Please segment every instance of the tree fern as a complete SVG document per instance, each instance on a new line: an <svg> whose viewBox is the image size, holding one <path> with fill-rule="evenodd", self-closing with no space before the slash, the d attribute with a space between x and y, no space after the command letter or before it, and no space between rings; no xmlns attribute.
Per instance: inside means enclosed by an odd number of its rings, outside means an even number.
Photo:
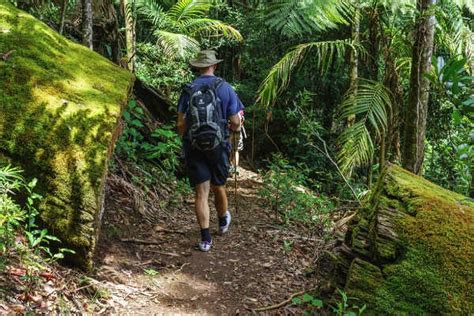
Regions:
<svg viewBox="0 0 474 316"><path fill-rule="evenodd" d="M323 74L327 71L332 63L344 60L346 49L357 49L349 40L337 40L333 41L313 42L301 44L296 46L286 53L282 59L276 64L272 68L260 86L258 93L258 101L263 107L267 108L273 105L278 94L285 89L290 81L292 71L301 63L310 52L312 52L318 67Z"/></svg>
<svg viewBox="0 0 474 316"><path fill-rule="evenodd" d="M387 126L388 117L387 113L391 107L391 100L390 93L386 87L381 83L364 79L360 79L356 88L347 92L346 97L340 106L339 117L344 123L350 117L356 117L355 123L345 129L339 137L337 142L339 147L338 158L338 162L342 171L346 174L350 174L353 168L369 164L373 155L375 140L384 137Z"/></svg>

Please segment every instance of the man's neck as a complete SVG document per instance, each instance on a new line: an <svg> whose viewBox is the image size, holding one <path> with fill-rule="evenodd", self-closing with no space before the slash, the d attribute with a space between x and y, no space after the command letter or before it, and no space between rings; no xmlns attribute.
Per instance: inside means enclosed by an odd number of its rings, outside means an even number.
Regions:
<svg viewBox="0 0 474 316"><path fill-rule="evenodd" d="M200 75L203 76L215 76L214 73L215 72L211 69L208 70L200 72Z"/></svg>

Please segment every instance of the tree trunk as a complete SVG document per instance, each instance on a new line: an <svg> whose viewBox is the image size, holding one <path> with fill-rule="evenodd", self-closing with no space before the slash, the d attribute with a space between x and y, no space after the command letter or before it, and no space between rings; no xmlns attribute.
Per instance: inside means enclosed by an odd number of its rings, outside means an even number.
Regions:
<svg viewBox="0 0 474 316"><path fill-rule="evenodd" d="M64 0L62 1L61 12L60 23L59 30L59 34L63 35L65 21L65 17L67 9L68 0Z"/></svg>
<svg viewBox="0 0 474 316"><path fill-rule="evenodd" d="M398 162L401 160L400 141L400 132L401 128L400 115L400 106L403 102L403 89L395 64L395 58L392 54L392 46L391 48L392 38L384 37L382 41L384 46L385 71L384 80L384 85L392 92L392 106L389 110L389 117L386 141L386 146L385 157L391 162Z"/></svg>
<svg viewBox="0 0 474 316"><path fill-rule="evenodd" d="M92 0L82 0L82 17L83 39L83 44L92 50L93 48L93 19Z"/></svg>
<svg viewBox="0 0 474 316"><path fill-rule="evenodd" d="M472 164L471 167L471 179L470 188L469 197L474 198L474 167Z"/></svg>
<svg viewBox="0 0 474 316"><path fill-rule="evenodd" d="M133 0L123 0L123 8L125 24L126 49L127 53L127 69L134 73L134 69L136 50L136 41L135 20L133 17Z"/></svg>
<svg viewBox="0 0 474 316"><path fill-rule="evenodd" d="M119 28L120 28L118 19L118 15L115 10L115 5L111 4L112 8L114 11L114 17L113 15L114 21L114 27L111 36L111 37L112 59L115 63L120 64L121 55L120 42L120 37Z"/></svg>
<svg viewBox="0 0 474 316"><path fill-rule="evenodd" d="M368 36L369 44L368 48L369 78L375 81L378 81L379 67L379 48L380 44L379 41L380 27L379 14L377 8L370 8L369 11L369 23Z"/></svg>
<svg viewBox="0 0 474 316"><path fill-rule="evenodd" d="M358 67L358 53L357 49L352 49L350 53L350 67L349 71L350 85L350 91L355 94L357 94ZM360 12L359 3L356 3L355 15L354 18L351 32L352 42L354 45L358 45L360 41ZM349 127L354 123L355 119L355 115L348 116L347 123Z"/></svg>
<svg viewBox="0 0 474 316"><path fill-rule="evenodd" d="M350 56L350 88L355 88L357 83L358 75L358 52L356 49L352 49ZM354 45L358 45L360 41L360 9L356 3L357 6L355 10L355 14L354 18L351 32L352 42Z"/></svg>
<svg viewBox="0 0 474 316"><path fill-rule="evenodd" d="M402 163L405 168L417 174L421 173L424 156L424 146L426 127L430 82L424 75L431 70L431 61L433 50L433 46L435 27L435 18L430 9L431 6L436 5L437 0L418 0L417 5L419 16L416 26L412 56L412 65L410 83L410 89L407 107L405 114L405 119L402 158Z"/></svg>

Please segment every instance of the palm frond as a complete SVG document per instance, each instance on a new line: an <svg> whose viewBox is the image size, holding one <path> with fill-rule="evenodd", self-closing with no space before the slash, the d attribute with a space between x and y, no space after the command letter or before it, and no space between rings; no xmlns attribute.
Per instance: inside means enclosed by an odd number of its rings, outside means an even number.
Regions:
<svg viewBox="0 0 474 316"><path fill-rule="evenodd" d="M143 17L150 22L153 26L157 28L161 28L164 24L168 24L166 23L167 17L166 13L161 5L161 0L136 0L137 15L138 14Z"/></svg>
<svg viewBox="0 0 474 316"><path fill-rule="evenodd" d="M158 30L153 33L157 38L157 45L162 48L164 53L171 58L184 58L188 54L192 54L198 52L200 47L198 42L193 38L189 36L182 34L169 32L161 30Z"/></svg>
<svg viewBox="0 0 474 316"><path fill-rule="evenodd" d="M374 151L374 145L369 131L363 121L359 121L348 127L344 130L338 138L339 150L337 158L339 167L344 175L349 175L355 167L369 164L372 159Z"/></svg>
<svg viewBox="0 0 474 316"><path fill-rule="evenodd" d="M266 17L266 24L270 27L278 31L283 35L288 36L300 35L314 31L322 31L335 28L340 24L349 24L351 7L348 0L277 0L271 2L268 7Z"/></svg>
<svg viewBox="0 0 474 316"><path fill-rule="evenodd" d="M374 136L376 139L384 136L387 126L388 116L387 112L392 107L390 92L382 83L363 79L359 79L357 86L347 92L345 100L341 103L339 118L344 121L351 117L355 117L356 121L353 125L349 126L339 137L337 142L339 146L338 161L344 173L350 173L353 168L369 163L372 154L374 150L373 145L374 141L369 131L373 131Z"/></svg>
<svg viewBox="0 0 474 316"><path fill-rule="evenodd" d="M416 9L416 0L379 0L378 4L384 7L389 9L392 13L396 14L401 13L406 13L410 11L415 11Z"/></svg>
<svg viewBox="0 0 474 316"><path fill-rule="evenodd" d="M468 58L472 58L474 37L474 33L465 22L461 9L454 4L455 3L443 3L441 8L437 12L436 19L437 17L437 29L435 34L437 45L449 52L451 56L462 55Z"/></svg>
<svg viewBox="0 0 474 316"><path fill-rule="evenodd" d="M276 64L272 68L260 86L258 93L257 101L265 108L272 106L278 94L282 92L287 86L290 81L292 71L303 61L310 51L312 51L319 69L324 74L334 62L338 62L344 59L345 52L347 48L354 49L358 49L348 40L337 40L333 41L313 42L297 45L285 54L283 58Z"/></svg>
<svg viewBox="0 0 474 316"><path fill-rule="evenodd" d="M411 67L412 57L400 57L395 60L395 68L399 74L405 74L408 76L404 76L402 77L409 78L408 73L409 75L411 71Z"/></svg>
<svg viewBox="0 0 474 316"><path fill-rule="evenodd" d="M213 0L179 0L169 9L168 14L172 19L178 22L189 19L201 18L207 15L209 10L213 4Z"/></svg>
<svg viewBox="0 0 474 316"><path fill-rule="evenodd" d="M183 33L188 34L194 37L197 36L221 37L225 37L229 39L233 39L242 42L243 38L239 31L227 24L221 21L207 18L198 18L189 20L182 24L182 29Z"/></svg>

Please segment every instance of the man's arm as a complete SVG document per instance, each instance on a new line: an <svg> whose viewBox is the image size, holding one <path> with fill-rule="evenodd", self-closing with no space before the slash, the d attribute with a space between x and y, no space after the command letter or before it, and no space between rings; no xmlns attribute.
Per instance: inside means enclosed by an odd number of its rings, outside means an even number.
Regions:
<svg viewBox="0 0 474 316"><path fill-rule="evenodd" d="M177 131L180 136L183 137L186 129L185 115L188 99L186 94L182 93L178 101L178 108L177 127Z"/></svg>
<svg viewBox="0 0 474 316"><path fill-rule="evenodd" d="M177 128L178 134L182 137L183 137L186 129L186 125L185 120L184 113L178 112L177 124Z"/></svg>

